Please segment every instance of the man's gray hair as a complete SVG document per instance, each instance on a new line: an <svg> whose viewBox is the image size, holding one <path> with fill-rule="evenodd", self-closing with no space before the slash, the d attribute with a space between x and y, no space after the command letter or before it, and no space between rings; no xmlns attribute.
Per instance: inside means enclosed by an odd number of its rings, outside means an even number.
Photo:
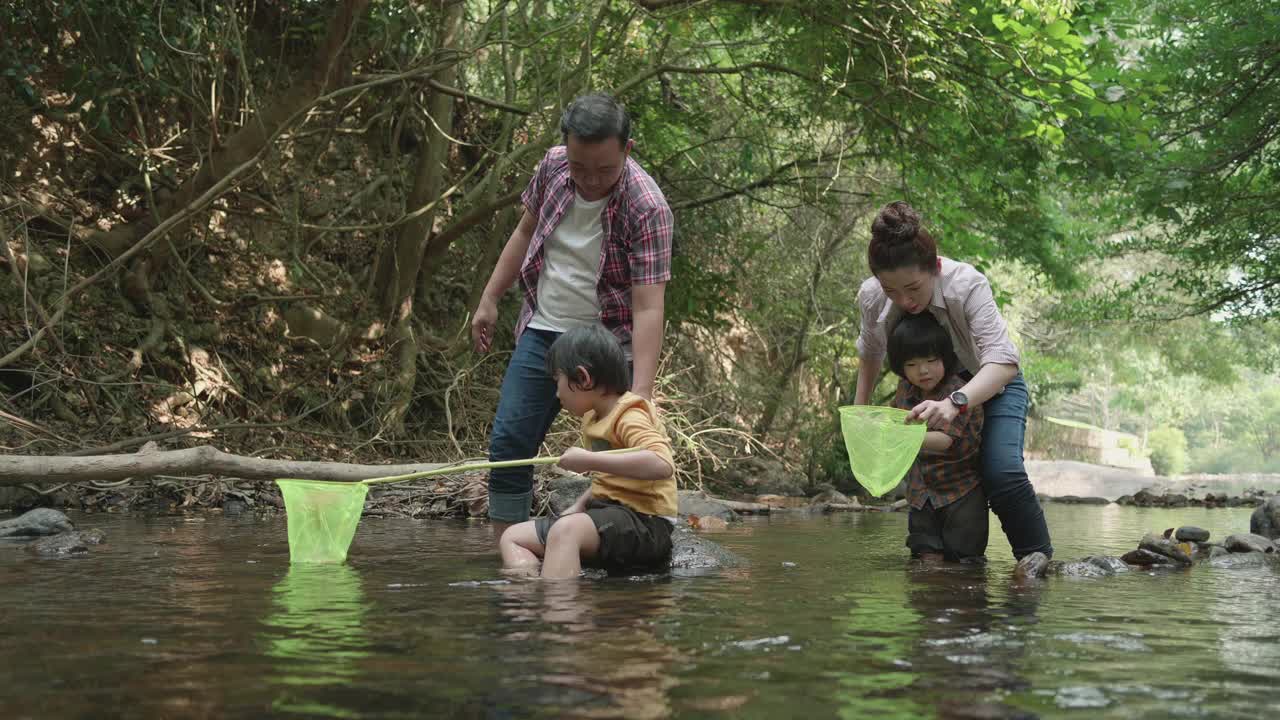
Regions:
<svg viewBox="0 0 1280 720"><path fill-rule="evenodd" d="M603 93L593 93L578 97L567 106L562 115L560 126L562 138L566 143L570 134L584 141L598 142L615 136L624 147L630 138L631 121L625 107L610 95Z"/></svg>

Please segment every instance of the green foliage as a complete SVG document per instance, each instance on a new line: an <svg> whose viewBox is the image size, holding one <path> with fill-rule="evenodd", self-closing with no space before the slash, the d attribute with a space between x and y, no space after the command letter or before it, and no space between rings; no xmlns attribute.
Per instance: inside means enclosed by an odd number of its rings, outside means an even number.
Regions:
<svg viewBox="0 0 1280 720"><path fill-rule="evenodd" d="M1111 282L1090 309L1096 314L1123 317L1168 317L1185 313L1217 313L1230 318L1269 316L1280 312L1280 250L1275 233L1280 224L1280 138L1275 107L1280 106L1280 56L1275 51L1275 28L1280 26L1280 6L1269 0L1229 0L1207 4L1193 0L1118 3L1097 30L1100 39L1090 49L1095 74L1107 89L1095 125L1105 144L1104 154L1089 156L1092 163L1115 177L1112 224L1121 234L1107 249L1111 256L1152 252L1170 260L1153 265L1137 276Z"/></svg>
<svg viewBox="0 0 1280 720"><path fill-rule="evenodd" d="M1181 474L1186 470L1188 463L1188 452L1187 439L1181 430L1175 427L1163 426L1151 431L1147 439L1147 448L1153 469L1160 476L1173 476Z"/></svg>

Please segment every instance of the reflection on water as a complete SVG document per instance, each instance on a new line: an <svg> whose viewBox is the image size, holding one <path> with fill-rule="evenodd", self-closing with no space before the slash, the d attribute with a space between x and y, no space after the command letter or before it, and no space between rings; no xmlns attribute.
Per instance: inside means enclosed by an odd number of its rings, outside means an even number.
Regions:
<svg viewBox="0 0 1280 720"><path fill-rule="evenodd" d="M89 717L118 714L142 717L429 717L508 718L613 717L1080 718L1263 717L1280 715L1274 688L1280 678L1280 575L1269 568L1134 572L1103 579L1058 578L1019 586L1011 581L1012 559L997 532L987 565L927 569L907 559L904 514L751 519L713 537L750 561L749 567L703 576L615 578L577 582L511 581L500 573L487 526L477 523L363 519L346 566L289 566L284 521L208 516L94 516L83 524L104 527L109 543L80 558L43 559L0 544L0 718ZM1045 509L1062 559L1124 552L1146 531L1194 523L1221 537L1248 527L1248 510L1158 509L1050 505Z"/></svg>
<svg viewBox="0 0 1280 720"><path fill-rule="evenodd" d="M330 686L347 682L359 673L358 661L370 655L364 621L369 608L362 591L360 575L351 567L346 565L291 564L284 578L272 588L273 604L262 624L268 628L262 635L268 656L274 659L272 681L284 686L272 709L333 717L357 717L358 713L336 706L316 703L306 692L295 694L288 686Z"/></svg>

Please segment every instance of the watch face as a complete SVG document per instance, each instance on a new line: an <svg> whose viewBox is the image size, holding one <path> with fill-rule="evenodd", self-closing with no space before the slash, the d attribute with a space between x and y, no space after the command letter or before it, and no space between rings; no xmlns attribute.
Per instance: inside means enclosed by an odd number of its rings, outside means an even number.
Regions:
<svg viewBox="0 0 1280 720"><path fill-rule="evenodd" d="M967 396L962 391L956 391L951 394L950 398L953 403L958 406L967 406L968 402Z"/></svg>

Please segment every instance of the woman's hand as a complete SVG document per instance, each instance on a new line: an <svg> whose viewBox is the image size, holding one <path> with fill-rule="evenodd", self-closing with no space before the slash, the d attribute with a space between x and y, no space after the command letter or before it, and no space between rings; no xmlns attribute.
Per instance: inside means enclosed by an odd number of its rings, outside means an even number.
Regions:
<svg viewBox="0 0 1280 720"><path fill-rule="evenodd" d="M558 465L563 468L572 472L583 473L590 471L595 467L592 461L594 453L579 447L571 447L562 454Z"/></svg>
<svg viewBox="0 0 1280 720"><path fill-rule="evenodd" d="M913 420L925 423L931 429L939 430L949 425L959 413L959 409L949 400L926 400L914 407L908 417L908 422Z"/></svg>

